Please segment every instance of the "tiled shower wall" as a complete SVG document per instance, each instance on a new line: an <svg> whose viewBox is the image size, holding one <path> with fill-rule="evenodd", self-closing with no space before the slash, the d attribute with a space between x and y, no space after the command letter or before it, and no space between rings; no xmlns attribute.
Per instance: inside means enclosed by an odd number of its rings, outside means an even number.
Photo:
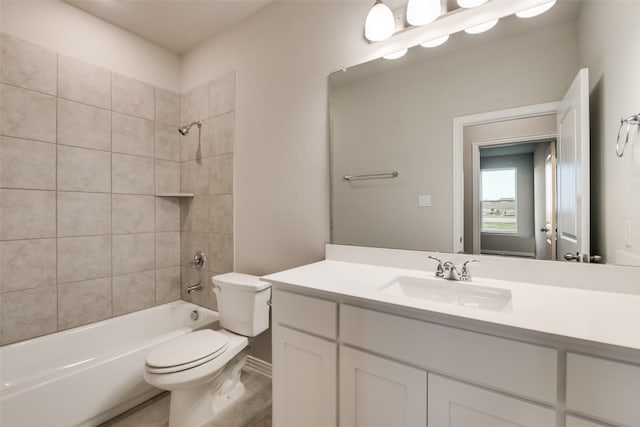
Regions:
<svg viewBox="0 0 640 427"><path fill-rule="evenodd" d="M0 178L0 343L5 344L69 328L156 305L180 298L180 201L176 198L153 197L155 193L180 191L180 167L189 171L191 162L181 163L181 140L177 131L180 117L180 96L7 35L2 34ZM231 230L226 220L220 239L211 239L211 246L228 248ZM200 230L199 223L185 204L186 231ZM219 150L207 145L207 164L226 160ZM213 178L205 194L231 193L227 181L220 189ZM221 209L230 209L231 195L222 196ZM202 201L199 195L192 202L194 212ZM227 269L230 260L226 260L220 270ZM188 159L197 164L190 151Z"/></svg>
<svg viewBox="0 0 640 427"><path fill-rule="evenodd" d="M233 227L233 153L235 126L235 74L231 72L217 78L208 84L196 88L182 96L181 109L181 122L186 124L195 121L202 121L201 132L194 126L181 145L181 188L183 192L194 193L195 197L181 200L182 261L183 299L217 310L215 295L210 290L210 276L233 271L234 264ZM196 250L205 252L208 260L205 271L199 273L189 264ZM201 280L205 285L206 291L185 295L184 288Z"/></svg>

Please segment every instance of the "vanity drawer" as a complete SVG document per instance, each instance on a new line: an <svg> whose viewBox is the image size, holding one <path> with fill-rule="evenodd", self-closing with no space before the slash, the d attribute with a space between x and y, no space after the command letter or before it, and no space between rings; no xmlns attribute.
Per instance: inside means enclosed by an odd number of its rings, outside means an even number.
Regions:
<svg viewBox="0 0 640 427"><path fill-rule="evenodd" d="M335 340L337 332L337 303L321 299L301 295L276 289L272 294L273 323L287 326L321 336L327 338Z"/></svg>
<svg viewBox="0 0 640 427"><path fill-rule="evenodd" d="M567 364L566 405L568 409L626 426L640 426L640 366L596 358L574 353L567 353Z"/></svg>
<svg viewBox="0 0 640 427"><path fill-rule="evenodd" d="M342 304L340 314L340 336L342 342L427 369L436 371L520 396L552 404L556 404L557 388L557 353L554 349L495 337L359 308Z"/></svg>

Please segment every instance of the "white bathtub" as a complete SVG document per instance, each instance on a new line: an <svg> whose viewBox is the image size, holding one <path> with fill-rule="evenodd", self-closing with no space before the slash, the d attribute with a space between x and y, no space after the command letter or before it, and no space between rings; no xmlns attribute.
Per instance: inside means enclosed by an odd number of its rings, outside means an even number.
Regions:
<svg viewBox="0 0 640 427"><path fill-rule="evenodd" d="M178 301L50 335L0 347L0 427L52 427L95 426L135 406L161 392L145 383L143 377L144 363L150 348L168 339L197 329L212 328L218 319L217 313L183 301ZM199 312L199 320L193 322L189 316L194 309Z"/></svg>

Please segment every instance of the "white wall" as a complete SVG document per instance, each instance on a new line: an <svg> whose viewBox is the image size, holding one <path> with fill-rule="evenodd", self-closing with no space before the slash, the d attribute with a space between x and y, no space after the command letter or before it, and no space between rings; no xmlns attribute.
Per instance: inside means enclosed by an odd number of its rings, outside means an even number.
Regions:
<svg viewBox="0 0 640 427"><path fill-rule="evenodd" d="M166 89L178 92L180 88L181 56L171 52L122 29L58 0L35 1L3 0L0 3L0 29L4 32L42 46L151 84Z"/></svg>
<svg viewBox="0 0 640 427"><path fill-rule="evenodd" d="M640 14L640 2L622 1L587 2L582 11L579 21L580 48L582 65L589 67L591 88L592 168L592 200L600 198L599 204L592 206L592 224L598 224L591 234L596 240L597 250L610 262L621 264L640 265L640 129L636 126L633 145L628 147L624 158L618 158L615 153L616 137L621 118L640 113L640 54L632 46L640 40L640 26L637 21ZM632 246L625 245L624 226L625 221L631 221Z"/></svg>
<svg viewBox="0 0 640 427"><path fill-rule="evenodd" d="M258 274L265 274L324 258L324 243L329 241L329 168L327 134L327 75L351 63L364 61L371 48L362 37L362 26L370 3L366 2L274 2L228 32L207 42L185 55L182 84L183 93L229 70L236 71L236 130L234 176L236 252L235 267L237 271Z"/></svg>

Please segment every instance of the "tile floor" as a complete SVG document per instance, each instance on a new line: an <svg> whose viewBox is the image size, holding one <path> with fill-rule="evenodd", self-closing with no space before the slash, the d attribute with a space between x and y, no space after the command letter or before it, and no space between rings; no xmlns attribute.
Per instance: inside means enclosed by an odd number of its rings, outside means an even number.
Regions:
<svg viewBox="0 0 640 427"><path fill-rule="evenodd" d="M271 406L272 402L271 379L255 372L242 371L242 379L247 391L237 404L229 408L220 414L219 418L202 427L271 427ZM169 393L165 392L103 424L99 427L167 427L169 416Z"/></svg>

